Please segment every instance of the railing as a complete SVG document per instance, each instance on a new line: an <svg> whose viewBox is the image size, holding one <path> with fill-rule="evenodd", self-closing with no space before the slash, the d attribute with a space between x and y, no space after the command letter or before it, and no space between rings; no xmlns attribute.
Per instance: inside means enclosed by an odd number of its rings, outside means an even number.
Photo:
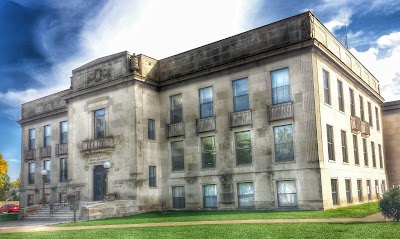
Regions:
<svg viewBox="0 0 400 239"><path fill-rule="evenodd" d="M167 133L166 131L167 139L172 137L183 136L185 135L185 129L183 121L182 123L171 124L167 124L166 127Z"/></svg>
<svg viewBox="0 0 400 239"><path fill-rule="evenodd" d="M56 147L56 154L57 156L60 155L68 154L68 144L57 144Z"/></svg>
<svg viewBox="0 0 400 239"><path fill-rule="evenodd" d="M350 116L351 129L352 133L359 133L361 130L361 119L357 116Z"/></svg>
<svg viewBox="0 0 400 239"><path fill-rule="evenodd" d="M364 121L362 122L361 123L361 135L365 137L371 136L370 135L370 126L368 122Z"/></svg>
<svg viewBox="0 0 400 239"><path fill-rule="evenodd" d="M283 103L281 104L268 106L268 120L269 122L286 119L290 119L293 118L294 113L293 112L293 102L286 102L288 103Z"/></svg>
<svg viewBox="0 0 400 239"><path fill-rule="evenodd" d="M25 160L33 160L35 159L36 151L37 150L33 149L31 150L25 150Z"/></svg>
<svg viewBox="0 0 400 239"><path fill-rule="evenodd" d="M51 146L47 146L49 147L41 147L40 150L40 157L43 158L47 157L51 157Z"/></svg>
<svg viewBox="0 0 400 239"><path fill-rule="evenodd" d="M232 129L234 127L236 127L248 125L252 125L252 114L251 110L244 110L246 111L234 112L230 113L229 117L230 121L230 129Z"/></svg>
<svg viewBox="0 0 400 239"><path fill-rule="evenodd" d="M216 117L210 117L208 118L196 119L196 132L197 134L203 132L216 131Z"/></svg>
<svg viewBox="0 0 400 239"><path fill-rule="evenodd" d="M113 149L114 147L114 138L112 137L105 137L107 138L103 138L85 141L82 142L82 151L91 151L105 149Z"/></svg>

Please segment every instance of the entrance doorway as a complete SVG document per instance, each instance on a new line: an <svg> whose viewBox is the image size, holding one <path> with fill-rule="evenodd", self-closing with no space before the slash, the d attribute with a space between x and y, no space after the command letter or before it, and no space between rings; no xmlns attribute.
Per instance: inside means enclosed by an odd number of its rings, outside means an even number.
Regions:
<svg viewBox="0 0 400 239"><path fill-rule="evenodd" d="M106 186L106 176L104 167L101 165L97 165L99 166L95 166L94 171L94 178L93 182L94 194L93 200L95 201L99 201L103 200L105 192Z"/></svg>

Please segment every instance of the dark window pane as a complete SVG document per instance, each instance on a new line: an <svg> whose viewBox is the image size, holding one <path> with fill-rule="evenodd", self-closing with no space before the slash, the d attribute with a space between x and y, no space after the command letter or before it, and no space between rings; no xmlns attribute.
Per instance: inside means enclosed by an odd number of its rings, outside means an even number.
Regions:
<svg viewBox="0 0 400 239"><path fill-rule="evenodd" d="M365 166L369 166L368 154L367 149L367 144L366 139L363 139L363 150L364 160L364 164Z"/></svg>
<svg viewBox="0 0 400 239"><path fill-rule="evenodd" d="M358 165L359 165L359 159L358 144L357 135L353 135L353 140L354 154L355 164Z"/></svg>
<svg viewBox="0 0 400 239"><path fill-rule="evenodd" d="M60 122L60 143L63 144L67 144L68 140L68 128L67 121L63 121L65 122Z"/></svg>
<svg viewBox="0 0 400 239"><path fill-rule="evenodd" d="M173 208L185 208L185 195L184 188L183 186L179 186L177 187L173 187L172 190Z"/></svg>
<svg viewBox="0 0 400 239"><path fill-rule="evenodd" d="M277 181L278 202L278 207L296 207L297 205L297 192L296 185L295 181Z"/></svg>
<svg viewBox="0 0 400 239"><path fill-rule="evenodd" d="M34 179L35 171L35 163L29 163L28 166L29 167L28 170L28 183L30 184L34 184L35 178Z"/></svg>
<svg viewBox="0 0 400 239"><path fill-rule="evenodd" d="M179 171L184 170L184 156L183 141L178 141L176 142L171 142L171 147L172 165L172 171Z"/></svg>
<svg viewBox="0 0 400 239"><path fill-rule="evenodd" d="M234 110L235 112L247 110L250 108L249 105L249 99L248 84L248 80L246 79L240 79L242 80L237 80L233 81L233 85L234 105Z"/></svg>
<svg viewBox="0 0 400 239"><path fill-rule="evenodd" d="M365 121L364 109L363 104L363 97L361 96L359 96L360 104L360 116L362 121Z"/></svg>
<svg viewBox="0 0 400 239"><path fill-rule="evenodd" d="M349 179L345 179L346 195L347 203L352 203L352 199L351 186L351 180Z"/></svg>
<svg viewBox="0 0 400 239"><path fill-rule="evenodd" d="M278 162L290 161L294 160L293 139L293 134L292 125L286 125L284 126L280 126L274 127L274 132L275 154L275 161Z"/></svg>
<svg viewBox="0 0 400 239"><path fill-rule="evenodd" d="M149 187L156 187L156 166L149 166Z"/></svg>
<svg viewBox="0 0 400 239"><path fill-rule="evenodd" d="M201 138L202 156L202 167L204 168L215 167L216 163L215 162L216 157L215 144L214 136L209 136L211 137L205 137Z"/></svg>
<svg viewBox="0 0 400 239"><path fill-rule="evenodd" d="M278 70L274 71L271 72L271 74L272 104L274 105L289 102L291 99L290 94L290 90L289 73L288 68Z"/></svg>
<svg viewBox="0 0 400 239"><path fill-rule="evenodd" d="M330 84L329 73L327 71L323 70L323 76L324 92L324 101L325 103L330 105L331 104L330 89Z"/></svg>
<svg viewBox="0 0 400 239"><path fill-rule="evenodd" d="M47 176L46 174L45 182L48 183L50 182L50 160L45 160L47 161L44 161L43 169L47 171Z"/></svg>
<svg viewBox="0 0 400 239"><path fill-rule="evenodd" d="M179 95L171 96L170 99L170 108L171 124L174 124L183 122L182 111L182 97L179 93Z"/></svg>
<svg viewBox="0 0 400 239"><path fill-rule="evenodd" d="M353 116L355 116L355 108L354 91L351 89L349 89L350 93L350 98L351 114Z"/></svg>
<svg viewBox="0 0 400 239"><path fill-rule="evenodd" d="M67 181L68 179L68 165L67 158L61 158L60 161L60 181Z"/></svg>
<svg viewBox="0 0 400 239"><path fill-rule="evenodd" d="M148 139L151 140L155 140L155 120L152 119L148 119Z"/></svg>
<svg viewBox="0 0 400 239"><path fill-rule="evenodd" d="M253 183L239 183L238 186L238 200L239 208L254 208L254 190Z"/></svg>
<svg viewBox="0 0 400 239"><path fill-rule="evenodd" d="M338 92L338 100L339 110L344 112L344 107L343 90L343 86L342 82L338 80L337 82Z"/></svg>
<svg viewBox="0 0 400 239"><path fill-rule="evenodd" d="M30 129L29 132L29 150L31 150L35 149L35 129Z"/></svg>
<svg viewBox="0 0 400 239"><path fill-rule="evenodd" d="M205 118L214 116L213 115L213 100L212 87L208 87L206 88L200 89L200 118Z"/></svg>
<svg viewBox="0 0 400 239"><path fill-rule="evenodd" d="M206 208L217 208L217 190L216 185L204 185L203 188L203 207Z"/></svg>
<svg viewBox="0 0 400 239"><path fill-rule="evenodd" d="M331 183L332 197L333 205L337 205L339 204L338 197L338 190L337 179L331 179Z"/></svg>
<svg viewBox="0 0 400 239"><path fill-rule="evenodd" d="M251 136L250 131L246 131L244 132L239 132L235 133L235 137L236 157L236 161L237 165L244 164L251 164L252 160L251 151Z"/></svg>
<svg viewBox="0 0 400 239"><path fill-rule="evenodd" d="M333 132L333 127L329 125L327 125L327 134L328 150L328 159L334 161L335 161L334 149Z"/></svg>
<svg viewBox="0 0 400 239"><path fill-rule="evenodd" d="M48 126L44 126L44 147L49 147L51 143L51 129L50 125L46 125Z"/></svg>
<svg viewBox="0 0 400 239"><path fill-rule="evenodd" d="M342 154L343 162L348 163L347 146L347 139L346 132L342 130L341 133L342 150Z"/></svg>
<svg viewBox="0 0 400 239"><path fill-rule="evenodd" d="M362 183L362 180L357 180L357 188L358 198L359 202L362 202L363 200Z"/></svg>
<svg viewBox="0 0 400 239"><path fill-rule="evenodd" d="M104 138L105 136L105 109L101 109L96 111L95 112L95 129L94 127L95 134L95 138Z"/></svg>

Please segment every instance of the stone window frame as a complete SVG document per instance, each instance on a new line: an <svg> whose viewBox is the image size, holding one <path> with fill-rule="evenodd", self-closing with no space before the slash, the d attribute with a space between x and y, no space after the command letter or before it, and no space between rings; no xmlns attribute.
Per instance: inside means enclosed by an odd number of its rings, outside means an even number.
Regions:
<svg viewBox="0 0 400 239"><path fill-rule="evenodd" d="M214 106L215 108L214 101L214 97L215 99L214 93L214 89L213 85L208 86L202 87L198 89L199 95L199 118L202 119L208 118L215 117L215 111ZM207 88L211 88L211 96L212 98L210 102L202 103L201 102L201 94L202 90L209 89ZM202 105L204 104L211 104L211 106L212 114L208 116L203 116L202 113Z"/></svg>
<svg viewBox="0 0 400 239"><path fill-rule="evenodd" d="M368 146L367 141L364 137L363 139L363 151L364 161L364 165L365 167L369 167L368 149Z"/></svg>
<svg viewBox="0 0 400 239"><path fill-rule="evenodd" d="M35 162L32 162L28 163L28 185L34 185L35 183L35 173L36 167ZM33 165L33 169L31 172L31 165Z"/></svg>
<svg viewBox="0 0 400 239"><path fill-rule="evenodd" d="M334 129L332 125L326 124L326 129L327 141L327 145L328 161L334 162L336 161L335 157L335 153L334 136Z"/></svg>
<svg viewBox="0 0 400 239"><path fill-rule="evenodd" d="M155 119L151 118L147 118L147 139L153 141L157 140L156 139L156 123ZM153 128L149 127L152 125Z"/></svg>
<svg viewBox="0 0 400 239"><path fill-rule="evenodd" d="M271 128L273 128L272 133L273 133L274 151L274 163L283 163L294 162L295 160L295 152L294 135L294 128L293 123L290 123L286 124L275 125ZM292 147L293 153L292 151L293 157L293 158L289 160L278 161L276 158L277 156L276 152L277 152L276 146L277 146L275 139L275 129L277 128L284 127L287 126L291 126L292 128L292 139L291 144L292 142ZM289 141L288 143L290 143Z"/></svg>
<svg viewBox="0 0 400 239"><path fill-rule="evenodd" d="M63 157L59 159L60 165L60 176L59 178L60 182L64 182L68 181L68 159L67 157ZM65 161L65 163L66 167L63 166L63 161Z"/></svg>
<svg viewBox="0 0 400 239"><path fill-rule="evenodd" d="M181 172L185 171L185 143L183 139L178 140L172 141L169 143L170 151L171 167L171 172ZM183 167L180 169L174 169L174 161L173 157L172 144L178 143L181 142L182 142L183 158Z"/></svg>
<svg viewBox="0 0 400 239"><path fill-rule="evenodd" d="M49 158L45 159L43 159L43 169L47 171L46 178L45 177L45 182L46 184L52 182L50 181L51 179L51 159ZM49 165L48 169L46 168L46 164L48 161Z"/></svg>
<svg viewBox="0 0 400 239"><path fill-rule="evenodd" d="M324 94L324 103L331 106L331 94L330 79L330 75L329 71L323 68L322 71L322 78Z"/></svg>
<svg viewBox="0 0 400 239"><path fill-rule="evenodd" d="M203 208L218 208L218 189L217 184L213 183L209 183L211 184L203 184L202 187L203 204ZM215 186L215 190L216 194L214 195L205 195L205 188L208 186ZM208 201L212 201L210 200L214 201L215 199L215 206L208 206L206 205Z"/></svg>
<svg viewBox="0 0 400 239"><path fill-rule="evenodd" d="M217 156L216 158L217 153L216 140L215 134L211 134L207 135L207 134L199 138L200 143L200 150L201 168L204 170L212 169L216 169L217 165L217 160L216 162ZM203 154L203 140L204 138L208 138L211 137L213 138L214 148L214 163L212 166L206 167L205 167Z"/></svg>
<svg viewBox="0 0 400 239"><path fill-rule="evenodd" d="M183 185L174 185L172 186L171 187L171 194L172 204L172 208L177 209L185 209L186 207L186 196L185 198L186 193L185 186ZM173 194L175 194L174 190L178 188L182 188L183 190L183 196L177 197ZM176 207L177 203L177 199L179 199L182 201L178 203L183 203L183 206Z"/></svg>
<svg viewBox="0 0 400 239"><path fill-rule="evenodd" d="M351 116L354 116L352 117L356 116L355 98L354 94L354 90L351 88L349 88L349 96L350 102L349 100L350 104L350 108Z"/></svg>
<svg viewBox="0 0 400 239"><path fill-rule="evenodd" d="M244 77L242 78L236 79L231 81L232 96L233 112L237 112L246 111L251 109L250 89L250 84L249 77ZM236 97L235 92L235 82L241 81L242 80L246 80L247 82L247 93L248 94L237 95ZM237 109L236 106L236 98L245 96L247 95L248 99L248 108L246 109Z"/></svg>
<svg viewBox="0 0 400 239"><path fill-rule="evenodd" d="M31 150L35 150L36 148L36 132L35 128L32 128L28 130L28 149ZM33 137L34 135L33 139L32 136L31 132L33 132Z"/></svg>
<svg viewBox="0 0 400 239"><path fill-rule="evenodd" d="M331 190L332 198L331 196L332 202L332 203L335 207L335 205L340 205L340 201L339 188L339 182L338 178L331 178Z"/></svg>
<svg viewBox="0 0 400 239"><path fill-rule="evenodd" d="M49 123L48 125L44 125L43 128L43 147L50 147L51 145L51 126ZM47 136L46 132L47 134L47 130L48 128L48 133L49 133Z"/></svg>
<svg viewBox="0 0 400 239"><path fill-rule="evenodd" d="M157 167L153 165L149 165L149 180L148 178L149 182L149 188L153 188L157 187Z"/></svg>
<svg viewBox="0 0 400 239"><path fill-rule="evenodd" d="M357 180L357 194L359 202L363 202L363 185L362 180L363 179L359 178Z"/></svg>
<svg viewBox="0 0 400 239"><path fill-rule="evenodd" d="M240 210L241 209L245 208L243 209L255 208L255 196L256 192L255 187L255 183L252 181L242 181L240 182L236 182L237 198L237 206ZM253 194L238 194L240 193L239 186L245 184L252 184ZM240 202L241 198L242 195L248 196L253 198L252 205L248 206L242 206Z"/></svg>
<svg viewBox="0 0 400 239"><path fill-rule="evenodd" d="M352 189L352 182L351 178L345 178L345 184L346 200L348 204L349 204L353 202Z"/></svg>
<svg viewBox="0 0 400 239"><path fill-rule="evenodd" d="M375 147L375 143L372 141L371 142L371 148L372 164L373 168L377 168L376 153Z"/></svg>
<svg viewBox="0 0 400 239"><path fill-rule="evenodd" d="M352 137L353 141L353 145L354 159L354 164L358 166L360 165L359 149L358 144L358 139L356 134L353 134Z"/></svg>
<svg viewBox="0 0 400 239"><path fill-rule="evenodd" d="M371 128L372 126L373 128L373 120L372 107L371 102L367 101L368 118L368 120Z"/></svg>
<svg viewBox="0 0 400 239"><path fill-rule="evenodd" d="M298 207L298 197L299 191L297 190L298 188L297 180L293 178L286 178L288 179L283 179L275 180L276 194L276 206L280 208L294 208ZM296 186L296 191L295 193L283 192L280 193L279 190L279 185L277 185L281 182L285 182L287 181L294 182L295 188ZM295 204L287 206L281 205L280 204L279 195L281 194L294 194L295 196Z"/></svg>
<svg viewBox="0 0 400 239"><path fill-rule="evenodd" d="M360 107L360 115L361 121L365 121L365 113L364 104L364 100L363 96L359 95Z"/></svg>
<svg viewBox="0 0 400 239"><path fill-rule="evenodd" d="M379 114L378 107L375 107L375 111L376 123L376 127L377 131L380 131L380 123Z"/></svg>
<svg viewBox="0 0 400 239"><path fill-rule="evenodd" d="M87 112L89 115L89 131L88 131L90 139L96 139L95 137L95 133L94 126L95 128L94 121L95 121L94 116L95 111L102 109L106 110L105 111L105 137L108 137L110 134L110 130L109 123L110 112L109 108L112 103L112 99L109 98L111 97L105 96L107 97L103 97L89 101L87 102L85 107L87 107Z"/></svg>
<svg viewBox="0 0 400 239"><path fill-rule="evenodd" d="M60 132L60 144L67 144L68 142L68 121L66 120L59 122ZM67 125L66 126L66 130L67 131L63 132L63 124Z"/></svg>
<svg viewBox="0 0 400 239"><path fill-rule="evenodd" d="M286 103L291 101L291 92L290 85L291 87L290 80L290 69L288 65L287 67L277 68L279 69L274 69L270 71L270 79L271 91L271 95L272 105L277 105ZM288 88L288 96L290 98L285 101L279 102L274 102L274 89L280 88L278 87L274 88L273 85L273 81L272 74L275 72L281 71L283 70L287 70L288 82L288 84L279 87L283 87Z"/></svg>
<svg viewBox="0 0 400 239"><path fill-rule="evenodd" d="M345 104L344 100L343 85L343 81L342 81L338 79L337 80L338 99L338 107L339 111L344 112L345 112Z"/></svg>
<svg viewBox="0 0 400 239"><path fill-rule="evenodd" d="M349 163L348 150L347 136L347 132L345 130L341 130L341 145L342 157L343 163L347 164Z"/></svg>
<svg viewBox="0 0 400 239"><path fill-rule="evenodd" d="M169 96L169 116L170 124L174 124L183 123L184 121L183 103L183 95L182 93L178 93ZM181 108L173 109L172 98L179 96L180 96L181 102ZM180 111L181 116L181 120L175 121L175 118L172 116L176 114L171 112L177 112L175 111Z"/></svg>
<svg viewBox="0 0 400 239"><path fill-rule="evenodd" d="M253 148L252 144L253 138L252 140L253 135L251 131L251 129L246 129L248 130L243 129L239 131L235 131L231 133L233 133L234 147L234 154L235 162L236 166L251 166L253 163ZM240 133L244 133L245 132L249 132L250 134L250 156L251 162L243 163L238 163L237 145L236 139L236 135Z"/></svg>

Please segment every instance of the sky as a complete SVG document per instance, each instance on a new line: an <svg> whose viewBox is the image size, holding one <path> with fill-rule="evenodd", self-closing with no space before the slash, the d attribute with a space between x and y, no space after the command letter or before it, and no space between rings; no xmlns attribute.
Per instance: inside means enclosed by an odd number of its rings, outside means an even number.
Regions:
<svg viewBox="0 0 400 239"><path fill-rule="evenodd" d="M0 152L9 163L9 175L13 181L20 175L21 146L20 127L16 121L20 119L20 108L22 103L69 88L72 70L84 64L100 57L127 50L131 53L143 54L160 59L228 37L294 15L310 10L343 42L347 31L349 49L370 71L380 81L381 93L386 101L400 100L400 1L396 0L287 0L283 1L269 0L156 0L0 0Z"/></svg>

